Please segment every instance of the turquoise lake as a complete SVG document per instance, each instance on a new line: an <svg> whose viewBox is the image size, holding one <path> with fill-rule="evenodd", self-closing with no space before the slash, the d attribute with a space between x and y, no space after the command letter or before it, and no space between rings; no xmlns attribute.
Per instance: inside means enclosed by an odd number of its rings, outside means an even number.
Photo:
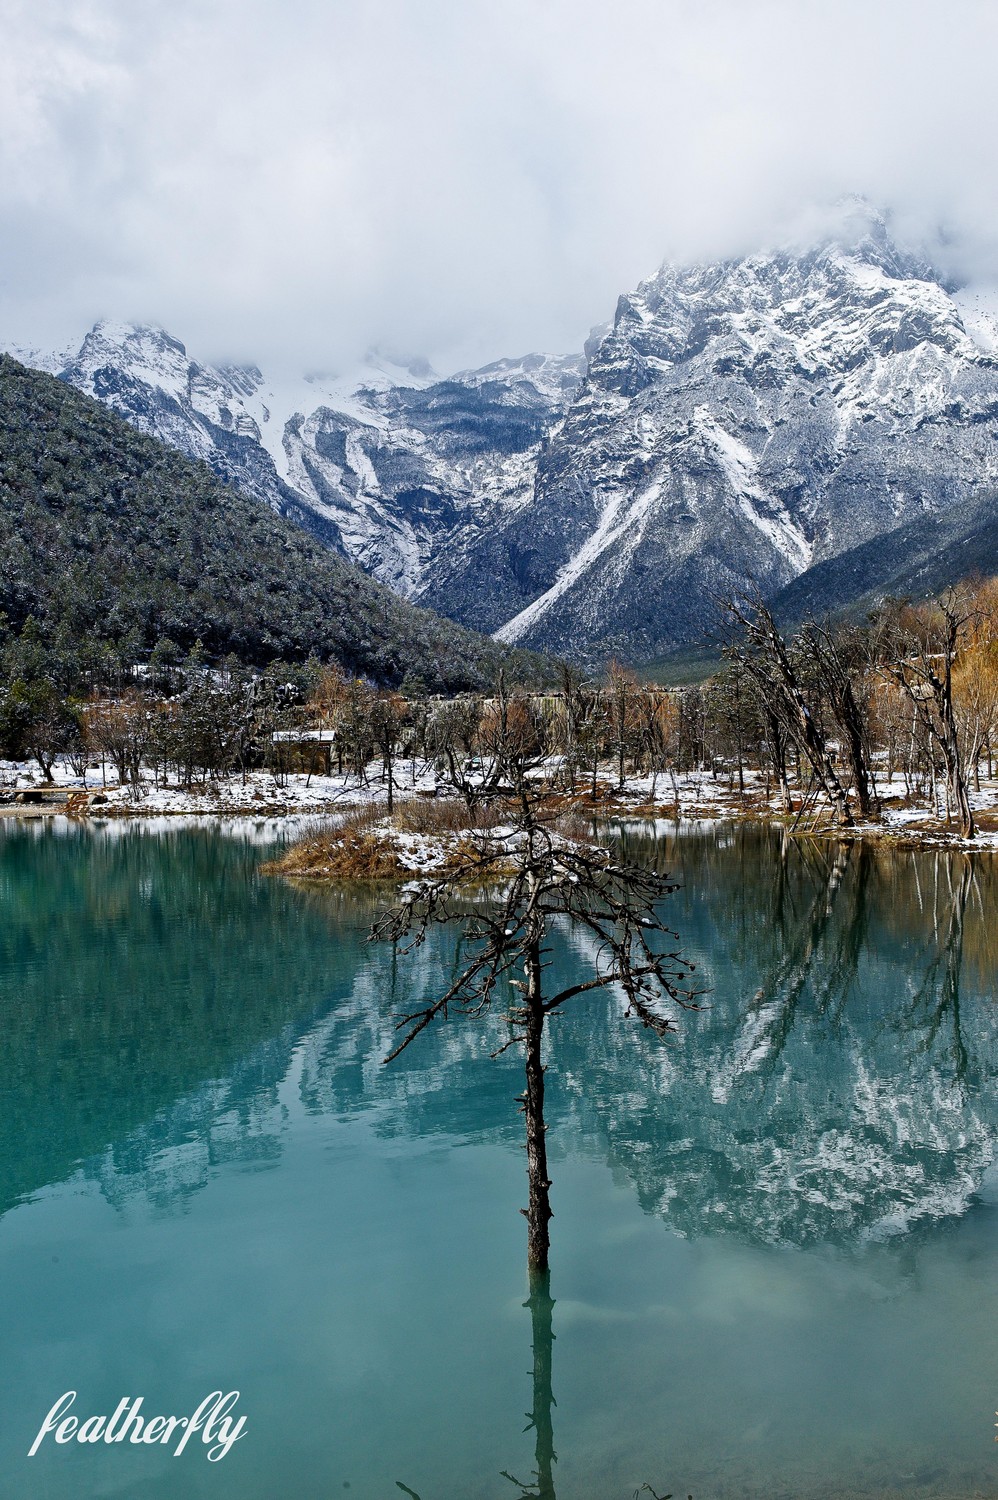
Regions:
<svg viewBox="0 0 998 1500"><path fill-rule="evenodd" d="M380 897L296 888L257 871L275 847L275 828L5 821L0 827L0 1495L5 1500L326 1500L502 1500L535 1494L527 1291L518 1055L489 1059L505 1035L501 1023L449 1020L384 1068L395 1013L445 980L455 949L444 931L407 960L365 940ZM998 860L786 840L770 829L697 828L623 835L634 857L657 860L682 883L663 910L709 994L666 1045L624 1017L616 997L587 998L553 1025L547 1060L552 1229L554 1487L559 1500L630 1500L636 1491L706 1500L865 1496L998 1497L998 1000ZM246 1432L219 1463L204 1448L44 1441L34 1459L26 1455L51 1405L72 1389L81 1419L141 1395L144 1415L188 1415L212 1390L237 1391ZM554 965L580 977L593 956L577 933L556 934Z"/></svg>

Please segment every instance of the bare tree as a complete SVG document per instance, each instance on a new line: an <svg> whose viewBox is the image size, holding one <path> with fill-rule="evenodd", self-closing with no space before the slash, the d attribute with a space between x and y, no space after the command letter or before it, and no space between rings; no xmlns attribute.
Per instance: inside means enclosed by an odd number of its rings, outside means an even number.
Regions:
<svg viewBox="0 0 998 1500"><path fill-rule="evenodd" d="M836 823L841 826L853 826L853 819L844 788L837 774L815 706L807 701L800 669L793 659L787 643L776 627L772 614L759 597L747 602L735 600L718 601L728 617L739 629L741 639L729 646L728 651L756 681L765 699L780 716L786 732L809 762L828 800Z"/></svg>
<svg viewBox="0 0 998 1500"><path fill-rule="evenodd" d="M476 1019L498 1004L512 1032L493 1057L514 1046L524 1048L525 1088L519 1099L525 1118L528 1186L528 1265L532 1279L547 1272L549 1261L550 1186L545 1139L543 1053L546 1021L575 998L595 990L618 986L626 999L627 1012L662 1038L675 1027L662 1002L695 1005L695 993L687 984L693 966L681 958L674 935L659 920L655 904L676 887L654 871L620 863L609 850L563 824L546 803L546 788L534 778L541 760L502 689L493 709L492 768L478 796L501 801L507 829L501 838L485 829L471 832L447 874L412 887L377 923L371 937L391 941L402 954L419 947L436 924L455 924L463 931L458 972L446 990L415 1006L396 1022L402 1037L384 1061L391 1062L432 1023L453 1013ZM552 992L545 983L553 924L565 921L583 930L594 940L595 955L591 974Z"/></svg>
<svg viewBox="0 0 998 1500"><path fill-rule="evenodd" d="M618 779L618 790L622 792L625 782L625 758L628 752L633 750L638 728L637 714L640 691L635 674L616 661L611 661L608 670L606 700L613 747L617 761Z"/></svg>
<svg viewBox="0 0 998 1500"><path fill-rule="evenodd" d="M154 717L149 699L137 690L131 688L116 699L93 698L82 708L84 732L88 744L104 759L110 760L116 769L120 784L138 783L142 761L154 727Z"/></svg>
<svg viewBox="0 0 998 1500"><path fill-rule="evenodd" d="M582 672L565 662L558 662L558 681L564 704L564 711L561 723L561 746L569 789L574 793L584 740L587 699Z"/></svg>
<svg viewBox="0 0 998 1500"><path fill-rule="evenodd" d="M918 609L896 604L883 612L878 633L879 655L884 670L909 697L914 714L930 742L939 749L946 769L948 802L957 812L963 838L975 838L976 829L964 772L953 692L953 673L962 634L973 613L971 601L962 590L950 589L931 604Z"/></svg>
<svg viewBox="0 0 998 1500"><path fill-rule="evenodd" d="M410 717L408 703L400 693L389 690L377 692L370 704L369 722L372 733L381 753L383 768L383 775L387 785L387 810L390 817L394 810L394 762L401 734Z"/></svg>
<svg viewBox="0 0 998 1500"><path fill-rule="evenodd" d="M779 789L781 810L786 814L793 810L787 768L789 736L781 716L773 706L771 701L760 693L756 682L756 687L765 746L771 768Z"/></svg>
<svg viewBox="0 0 998 1500"><path fill-rule="evenodd" d="M859 685L866 665L865 640L860 631L841 629L834 633L828 626L810 623L803 632L803 647L812 657L820 685L840 734L850 768L861 815L867 818L880 810L868 749L868 716L864 709Z"/></svg>

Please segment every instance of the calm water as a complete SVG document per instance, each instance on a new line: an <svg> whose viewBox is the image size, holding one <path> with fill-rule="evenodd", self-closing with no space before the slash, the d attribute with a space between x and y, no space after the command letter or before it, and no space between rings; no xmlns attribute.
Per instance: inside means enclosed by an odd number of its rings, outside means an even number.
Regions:
<svg viewBox="0 0 998 1500"><path fill-rule="evenodd" d="M393 1011L441 982L453 953L446 934L405 963L364 941L372 907L361 896L301 892L255 874L265 843L203 829L0 824L0 1495L14 1499L391 1500L480 1500L532 1493L531 1316L526 1312L517 1057L489 1061L500 1031L452 1021L384 1069ZM783 843L765 830L627 839L684 881L665 909L712 995L667 1047L622 1018L613 998L593 999L555 1024L548 1072L553 1173L554 1476L558 1500L625 1500L643 1485L697 1500L851 1495L998 1496L998 1236L995 862ZM74 1388L81 1418L141 1394L145 1414L187 1415L213 1389L238 1389L247 1433L221 1462L208 1464L203 1449L46 1442L33 1460L25 1454L52 1402ZM558 937L556 965L580 971L591 955L570 932Z"/></svg>

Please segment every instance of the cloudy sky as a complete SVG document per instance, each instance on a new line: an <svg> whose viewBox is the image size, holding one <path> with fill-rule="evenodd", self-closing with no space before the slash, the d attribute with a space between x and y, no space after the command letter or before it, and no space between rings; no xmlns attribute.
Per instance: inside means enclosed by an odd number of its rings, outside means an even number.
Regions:
<svg viewBox="0 0 998 1500"><path fill-rule="evenodd" d="M253 358L289 369L343 369L372 346L430 357L438 368L536 349L577 349L591 325L611 315L616 297L666 258L738 253L774 238L813 204L856 190L893 209L907 232L945 237L954 266L976 280L998 280L998 88L998 5L991 0L461 0L24 0L0 0L0 341L48 346L77 334L99 315L163 323L202 358Z"/></svg>

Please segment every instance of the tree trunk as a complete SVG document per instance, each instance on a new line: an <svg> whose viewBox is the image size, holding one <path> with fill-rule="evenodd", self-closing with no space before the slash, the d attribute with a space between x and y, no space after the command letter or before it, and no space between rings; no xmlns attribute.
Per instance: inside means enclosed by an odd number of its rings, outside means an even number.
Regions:
<svg viewBox="0 0 998 1500"><path fill-rule="evenodd" d="M535 1432L535 1448L536 1500L555 1500L553 1465L556 1460L554 1448L552 1410L554 1403L552 1384L553 1343L552 1314L554 1303L551 1297L549 1272L532 1272L530 1279L530 1296L526 1305L531 1312L533 1360L533 1403L529 1418Z"/></svg>
<svg viewBox="0 0 998 1500"><path fill-rule="evenodd" d="M743 760L744 756L741 710L741 699L739 679L736 675L734 684L735 702L735 718L737 769L739 792L740 798L744 798L745 789Z"/></svg>
<svg viewBox="0 0 998 1500"><path fill-rule="evenodd" d="M785 813L792 811L792 801L787 773L787 744L786 737L775 711L767 701L764 707L767 737L769 742L770 756L779 789L781 810Z"/></svg>
<svg viewBox="0 0 998 1500"><path fill-rule="evenodd" d="M750 642L762 658L756 661L750 652L743 657L744 665L756 678L764 697L778 687L783 700L782 716L789 734L796 740L798 748L798 777L800 772L799 751L804 752L824 790L836 824L840 826L853 826L853 820L846 795L835 770L822 733L804 697L797 672L769 611L761 602L754 606L754 618L745 617L736 610L736 616L746 628Z"/></svg>
<svg viewBox="0 0 998 1500"><path fill-rule="evenodd" d="M847 677L834 705L843 731L856 789L860 812L863 817L869 817L880 810L872 777L872 768L868 765L861 718L851 685Z"/></svg>
<svg viewBox="0 0 998 1500"><path fill-rule="evenodd" d="M958 813L962 835L966 840L976 837L976 827L962 765L957 730L948 680L941 714L943 729L940 739L947 771L947 788L950 800Z"/></svg>
<svg viewBox="0 0 998 1500"><path fill-rule="evenodd" d="M807 707L798 696L793 700L802 742L816 775L821 782L836 822L840 826L853 826L853 821L846 796L833 766L824 741Z"/></svg>
<svg viewBox="0 0 998 1500"><path fill-rule="evenodd" d="M526 1128L526 1143L529 1196L525 1214L528 1224L528 1269L531 1275L549 1270L549 1221L551 1216L544 1116L544 1067L542 1063L542 1040L545 1017L541 992L541 965L540 940L530 945L527 956L526 1041L525 1063L526 1085L523 1100Z"/></svg>
<svg viewBox="0 0 998 1500"><path fill-rule="evenodd" d="M948 731L944 736L942 743L947 772L947 791L958 814L960 823L962 836L967 840L976 837L976 826L962 769L955 729L951 726L947 726Z"/></svg>

